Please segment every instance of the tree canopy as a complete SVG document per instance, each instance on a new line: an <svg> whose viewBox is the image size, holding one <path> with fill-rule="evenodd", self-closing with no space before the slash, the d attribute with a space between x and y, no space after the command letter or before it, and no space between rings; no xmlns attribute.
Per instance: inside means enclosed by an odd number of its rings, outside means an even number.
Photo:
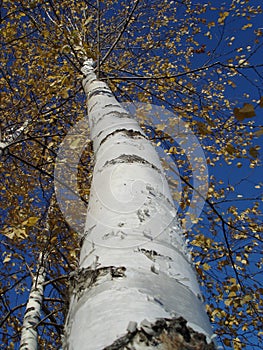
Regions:
<svg viewBox="0 0 263 350"><path fill-rule="evenodd" d="M60 211L54 192L54 168L61 143L71 128L85 117L85 98L81 85L83 56L92 57L96 62L97 75L108 84L120 102L139 102L158 106L172 113L157 113L153 116L149 108L137 114L142 127L159 150L175 201L179 203L178 214L184 227L194 191L193 169L185 154L183 145L178 145L174 115L182 120L196 136L204 152L209 172L209 187L202 214L198 217L190 217L194 225L186 230L185 235L189 242L207 308L220 344L225 349L260 349L262 345L262 251L262 180L260 176L262 135L263 79L262 59L263 49L262 9L259 0L234 0L202 2L187 0L168 1L128 0L89 1L73 0L28 0L14 1L1 0L1 94L0 148L1 186L1 266L0 279L1 301L1 346L15 350L19 343L24 309L40 252L45 254L47 271L42 316L38 325L39 347L45 349L56 349L60 347L64 320L67 310L71 273L78 264L79 238ZM79 196L87 205L93 162L91 145L88 141L78 165Z"/></svg>

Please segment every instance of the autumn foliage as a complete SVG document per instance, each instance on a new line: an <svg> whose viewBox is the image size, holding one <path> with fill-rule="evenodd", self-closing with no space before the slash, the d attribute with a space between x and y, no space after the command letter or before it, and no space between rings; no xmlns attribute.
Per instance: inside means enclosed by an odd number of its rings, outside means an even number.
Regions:
<svg viewBox="0 0 263 350"><path fill-rule="evenodd" d="M36 264L40 251L45 253L47 273L41 319L37 325L40 349L56 349L60 347L64 321L68 305L68 289L72 272L78 265L79 239L61 213L54 195L54 170L58 149L68 130L85 116L85 102L81 84L81 66L84 57L91 57L96 61L98 77L107 82L119 101L138 101L163 106L181 118L195 134L204 150L209 172L209 188L201 217L193 218L195 225L185 233L192 248L192 254L204 295L207 311L211 318L220 345L225 349L262 349L262 293L262 176L260 172L262 139L263 75L262 65L263 49L262 8L258 0L218 1L143 1L21 0L2 0L1 5L1 119L0 123L1 215L0 287L1 297L0 305L1 323L0 343L3 348L16 349L19 343L23 314L32 278L37 273ZM183 226L186 210L193 196L192 171L181 147L176 144L176 130L173 118L158 116L150 117L141 112L138 117L142 127L162 154L168 155L163 161L175 201L179 202L179 215ZM92 172L92 148L88 143L78 166L79 195L88 204L89 185ZM181 191L178 195L179 177L181 182Z"/></svg>

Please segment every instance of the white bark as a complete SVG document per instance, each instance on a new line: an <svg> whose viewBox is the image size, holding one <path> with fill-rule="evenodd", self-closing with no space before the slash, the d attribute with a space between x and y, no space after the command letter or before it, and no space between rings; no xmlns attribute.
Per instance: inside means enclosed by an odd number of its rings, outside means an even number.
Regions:
<svg viewBox="0 0 263 350"><path fill-rule="evenodd" d="M157 154L136 121L132 119L116 100L107 85L96 78L89 61L85 61L83 69L85 76L83 84L87 96L88 114L95 157L95 164L88 208L85 232L82 241L79 270L76 274L65 333L64 349L74 350L93 350L126 348L115 346L117 340L137 330L150 329L158 319L171 319L182 316L194 330L206 335L208 342L212 334L209 322L203 307L195 273L177 220L177 216L167 182ZM145 343L133 340L133 349L146 349ZM160 343L156 349L164 349Z"/></svg>
<svg viewBox="0 0 263 350"><path fill-rule="evenodd" d="M18 142L25 131L25 130L28 125L28 121L25 121L21 127L14 131L12 127L10 131L9 129L9 134L2 140L1 128L0 131L0 157L5 150L5 149L12 145L13 143Z"/></svg>
<svg viewBox="0 0 263 350"><path fill-rule="evenodd" d="M32 279L32 284L28 300L25 311L21 333L20 350L36 350L38 347L38 335L36 326L40 320L41 310L43 298L44 284L46 276L44 257L42 253L40 253L39 258L38 267L36 272Z"/></svg>

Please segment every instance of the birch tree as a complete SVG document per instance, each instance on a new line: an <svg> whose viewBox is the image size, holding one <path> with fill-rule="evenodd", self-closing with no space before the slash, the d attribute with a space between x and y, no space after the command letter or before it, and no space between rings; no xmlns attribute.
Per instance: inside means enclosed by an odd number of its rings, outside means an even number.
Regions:
<svg viewBox="0 0 263 350"><path fill-rule="evenodd" d="M201 1L138 1L116 0L101 1L67 0L47 1L17 0L2 0L1 5L1 56L0 81L2 92L1 105L0 138L1 195L0 292L1 328L0 343L3 348L18 348L24 313L30 290L31 281L26 264L34 271L35 263L43 245L41 234L46 224L48 207L54 188L54 170L58 151L69 130L86 116L82 85L81 50L97 61L96 73L101 81L106 82L118 101L138 101L163 106L183 120L197 137L205 153L210 175L208 195L201 216L193 220L193 226L184 233L191 246L191 253L206 307L219 343L224 349L262 348L262 320L260 313L262 302L262 286L260 276L262 265L262 184L259 170L262 132L261 116L262 112L262 8L258 0L205 3ZM80 247L78 236L85 229L75 230L59 210L57 203L50 225L51 230L46 247L49 254L42 315L38 325L40 350L60 348L62 330L68 304L68 289L78 262ZM177 145L173 118L146 118L138 113L137 119L141 128L163 156L160 160L167 175L173 201L178 203L178 219L182 225L191 218L187 215L194 189L192 169L182 149ZM91 147L87 147L79 160L77 182L83 206L88 204L93 166ZM148 261L148 252L140 253L141 257ZM71 196L65 199L65 205L70 206ZM129 279L124 276L116 278L119 282ZM178 192L179 178L182 185Z"/></svg>
<svg viewBox="0 0 263 350"><path fill-rule="evenodd" d="M32 277L32 284L27 304L25 309L25 313L22 327L21 336L20 350L36 350L38 347L38 340L37 325L40 320L44 293L44 283L46 278L45 261L45 254L40 253L37 266L36 273Z"/></svg>
<svg viewBox="0 0 263 350"><path fill-rule="evenodd" d="M83 85L87 98L87 109L95 158L95 162L84 236L82 236L79 268L75 275L73 291L65 333L65 349L124 349L128 348L141 349L157 346L161 349L167 349L168 344L175 349L185 347L189 344L195 349L206 343L206 336L210 343L212 333L209 322L201 302L201 297L190 256L183 238L171 195L157 154L140 127L121 106L114 97L107 85L96 78L91 60L85 61L82 70L85 76ZM178 331L178 325L182 326L183 330ZM212 346L202 346L208 349Z"/></svg>

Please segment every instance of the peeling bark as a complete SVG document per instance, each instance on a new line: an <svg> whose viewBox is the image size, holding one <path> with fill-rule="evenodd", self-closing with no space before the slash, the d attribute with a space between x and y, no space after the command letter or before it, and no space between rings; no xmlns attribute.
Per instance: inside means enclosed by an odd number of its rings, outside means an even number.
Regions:
<svg viewBox="0 0 263 350"><path fill-rule="evenodd" d="M81 249L79 269L75 274L72 281L71 301L65 329L64 342L64 350L102 350L124 349L142 350L146 348L167 349L214 349L211 339L212 333L209 321L202 304L202 299L190 256L177 219L177 214L159 158L155 150L136 121L132 119L117 101L106 84L97 79L90 61L86 61L82 70L85 76L83 84L87 97L88 114L94 150L95 163L89 201L85 231L81 238Z"/></svg>
<svg viewBox="0 0 263 350"><path fill-rule="evenodd" d="M128 326L126 335L118 339L112 344L104 348L103 350L139 350L147 348L159 350L215 350L216 348L213 343L207 344L206 338L203 334L196 332L191 328L187 326L187 321L180 317L178 318L157 320L155 323L151 323L146 320L145 319L138 328L136 323L132 323Z"/></svg>

